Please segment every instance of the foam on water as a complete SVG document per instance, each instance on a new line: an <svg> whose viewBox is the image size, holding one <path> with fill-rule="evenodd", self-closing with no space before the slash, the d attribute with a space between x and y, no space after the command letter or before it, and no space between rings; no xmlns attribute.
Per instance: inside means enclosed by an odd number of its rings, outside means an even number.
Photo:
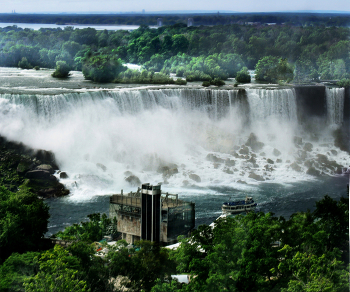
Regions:
<svg viewBox="0 0 350 292"><path fill-rule="evenodd" d="M156 183L163 182L167 183L167 189L176 190L183 185L182 192L186 194L188 186L194 185L208 193L208 188L224 186L241 191L251 191L260 184L275 183L286 184L302 181L313 181L316 177L306 174L307 167L299 162L303 145L296 146L293 141L295 135L303 135L303 143L308 142L309 136L302 133L298 123L295 91L291 89L268 90L262 89L248 89L243 93L236 90L145 89L141 90L119 90L107 91L97 90L56 95L20 95L6 94L0 95L0 134L11 140L22 142L30 147L54 151L61 170L68 173L69 179L61 181L70 189L72 194L68 199L75 201L90 200L93 196L119 192L122 187L125 191L134 190L125 180L127 170L144 182ZM337 149L335 155L333 140L326 130L318 142L312 142L314 148L305 154L307 159L315 159L317 154L324 154L342 165L350 163L348 154ZM340 112L343 91L332 89L327 91L329 125L342 123ZM252 131L265 146L256 153L243 154L239 152ZM177 172L169 177L158 171L159 166L168 166L176 163ZM290 166L295 160L299 163L300 171L295 170ZM190 178L193 173L200 177L200 183ZM207 159L207 154L213 154L218 162ZM264 181L257 180L251 177L252 173L261 177ZM235 165L225 162L227 159L234 160ZM324 169L324 173L334 175L331 171ZM269 164L267 159L272 159L274 164ZM105 171L99 165L107 167Z"/></svg>

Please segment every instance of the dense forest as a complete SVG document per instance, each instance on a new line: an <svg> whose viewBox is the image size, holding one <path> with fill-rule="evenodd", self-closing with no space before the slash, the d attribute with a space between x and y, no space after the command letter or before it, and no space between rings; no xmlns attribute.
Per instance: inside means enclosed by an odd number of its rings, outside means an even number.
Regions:
<svg viewBox="0 0 350 292"><path fill-rule="evenodd" d="M116 223L105 215L95 214L88 215L89 221L75 224L56 234L57 238L71 241L67 248L58 245L52 246L42 238L47 229L49 210L45 203L35 195L23 190L13 193L0 186L0 292L19 291L60 291L64 292L83 291L150 291L154 292L189 291L254 291L309 292L318 291L341 292L349 291L349 272L346 264L349 260L349 200L345 198L336 201L327 196L316 204L316 208L314 212L295 213L289 219L275 217L272 213L252 213L216 220L214 228L203 224L187 238L180 238L180 247L173 251L147 241L141 241L130 247L122 239L112 246L102 241L95 243L105 235L114 235L116 231ZM190 282L186 284L178 282L170 276L177 273L189 275Z"/></svg>
<svg viewBox="0 0 350 292"><path fill-rule="evenodd" d="M161 17L164 25L172 25L180 23L187 24L187 19L192 18L196 26L203 25L223 25L236 23L253 22L258 22L262 24L267 23L287 24L297 26L320 25L328 27L331 26L350 26L350 15L347 13L286 13L281 12L279 13L225 13L169 14L123 14L119 13L109 14L20 14L14 13L10 14L0 13L0 22L7 23L31 23L54 24L65 24L74 23L78 24L131 25L157 25L157 19Z"/></svg>
<svg viewBox="0 0 350 292"><path fill-rule="evenodd" d="M306 82L322 80L348 80L350 71L350 28L341 27L274 25L270 26L258 25L241 25L237 24L210 26L188 27L182 23L153 29L143 24L137 30L99 31L92 28L76 29L69 27L62 29L41 29L37 31L10 26L0 29L0 66L19 67L28 69L34 67L55 68L59 60L64 68L62 61L66 63L65 70L82 70L86 79L101 82L142 83L175 83L167 74L172 73L189 81L219 81L235 77L239 71L247 83L247 69L256 69L256 79L269 82ZM142 72L129 70L125 72L126 68L123 63L141 64L146 71Z"/></svg>

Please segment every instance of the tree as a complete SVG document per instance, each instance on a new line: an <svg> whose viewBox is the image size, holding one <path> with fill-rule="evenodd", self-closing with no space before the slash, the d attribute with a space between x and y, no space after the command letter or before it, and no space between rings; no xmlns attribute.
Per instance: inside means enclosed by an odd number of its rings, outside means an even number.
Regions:
<svg viewBox="0 0 350 292"><path fill-rule="evenodd" d="M47 231L47 227L49 216L49 207L34 194L23 190L16 193L13 193L0 186L0 259L5 259L14 252L22 252L34 250L40 249L41 239Z"/></svg>
<svg viewBox="0 0 350 292"><path fill-rule="evenodd" d="M243 67L242 70L241 70L237 73L236 80L237 82L244 83L250 83L251 81L251 77L248 71L247 67Z"/></svg>
<svg viewBox="0 0 350 292"><path fill-rule="evenodd" d="M82 69L85 79L94 81L95 82L110 82L117 78L118 74L126 70L126 67L123 66L121 60L107 55L99 54L101 55L93 55L85 61Z"/></svg>
<svg viewBox="0 0 350 292"><path fill-rule="evenodd" d="M35 275L38 271L39 267L37 260L37 258L41 254L38 252L28 252L23 254L13 253L0 267L0 291L4 292L11 291L23 291L23 283L25 278Z"/></svg>
<svg viewBox="0 0 350 292"><path fill-rule="evenodd" d="M283 288L281 292L308 292L321 291L344 292L349 290L349 273L343 269L343 263L339 259L339 251L327 252L320 256L307 252L302 253L298 252L293 256L292 248L286 244L280 251L283 254L284 260L280 263L278 267L280 274L284 273L286 269L293 274L288 283L288 288Z"/></svg>
<svg viewBox="0 0 350 292"><path fill-rule="evenodd" d="M270 56L266 56L259 60L255 68L255 72L256 74L255 79L261 81L274 82L278 82L279 80L283 80L287 82L291 81L293 78L293 70L292 66L288 63L287 59Z"/></svg>
<svg viewBox="0 0 350 292"><path fill-rule="evenodd" d="M24 57L21 59L22 60L18 62L18 67L20 67L22 69L32 69L33 67L28 61L26 57Z"/></svg>
<svg viewBox="0 0 350 292"><path fill-rule="evenodd" d="M65 78L69 76L70 69L66 62L64 61L57 61L56 64L56 69L52 74L51 73L52 77L61 78Z"/></svg>
<svg viewBox="0 0 350 292"><path fill-rule="evenodd" d="M87 287L86 281L82 280L82 277L78 270L79 266L79 261L75 258L69 255L68 251L57 245L52 251L47 251L40 257L39 262L40 267L38 273L34 276L25 279L24 285L26 292L43 292L47 291L54 292L73 292L77 291L81 292L90 291Z"/></svg>
<svg viewBox="0 0 350 292"><path fill-rule="evenodd" d="M87 216L90 220L87 222L82 222L79 224L73 224L72 226L66 227L64 231L59 231L55 236L60 238L64 240L79 240L89 242L100 241L104 235L116 235L116 218L109 219L106 214L95 213Z"/></svg>

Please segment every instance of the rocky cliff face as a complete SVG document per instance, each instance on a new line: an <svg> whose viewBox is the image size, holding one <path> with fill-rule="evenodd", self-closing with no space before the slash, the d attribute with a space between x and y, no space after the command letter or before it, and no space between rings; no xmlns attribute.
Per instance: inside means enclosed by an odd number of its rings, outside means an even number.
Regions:
<svg viewBox="0 0 350 292"><path fill-rule="evenodd" d="M15 193L20 188L27 188L32 192L43 198L64 196L70 193L58 180L53 174L58 169L53 152L42 150L33 150L20 143L9 142L4 138L0 136L0 184Z"/></svg>

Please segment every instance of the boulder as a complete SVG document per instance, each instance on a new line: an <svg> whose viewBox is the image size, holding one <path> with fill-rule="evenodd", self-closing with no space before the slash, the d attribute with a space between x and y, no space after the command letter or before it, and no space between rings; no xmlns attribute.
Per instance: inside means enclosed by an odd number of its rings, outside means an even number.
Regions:
<svg viewBox="0 0 350 292"><path fill-rule="evenodd" d="M176 164L172 164L168 166L159 166L157 170L158 173L162 173L162 174L164 178L168 178L175 174L177 174L179 172Z"/></svg>
<svg viewBox="0 0 350 292"><path fill-rule="evenodd" d="M201 182L201 178L197 175L195 174L191 174L190 173L189 178L199 183Z"/></svg>
<svg viewBox="0 0 350 292"><path fill-rule="evenodd" d="M295 171L300 172L302 171L302 168L295 162L291 164L290 163L290 167Z"/></svg>
<svg viewBox="0 0 350 292"><path fill-rule="evenodd" d="M229 167L234 166L235 166L235 161L228 158L228 159L225 160L225 165Z"/></svg>
<svg viewBox="0 0 350 292"><path fill-rule="evenodd" d="M315 176L319 176L321 174L320 171L319 171L313 167L311 167L306 171L306 175L307 174Z"/></svg>
<svg viewBox="0 0 350 292"><path fill-rule="evenodd" d="M131 175L127 177L126 176L125 181L127 181L131 186L136 187L141 186L141 182L139 178L138 177L134 175Z"/></svg>
<svg viewBox="0 0 350 292"><path fill-rule="evenodd" d="M258 140L255 134L253 133L251 133L248 139L245 144L245 145L250 147L254 152L260 151L264 146L264 143L258 141Z"/></svg>
<svg viewBox="0 0 350 292"><path fill-rule="evenodd" d="M28 171L25 176L26 178L31 179L51 179L49 178L53 177L48 171L42 170L34 170L32 171Z"/></svg>
<svg viewBox="0 0 350 292"><path fill-rule="evenodd" d="M68 176L66 172L60 172L60 177L61 179L65 179L69 177Z"/></svg>
<svg viewBox="0 0 350 292"><path fill-rule="evenodd" d="M298 157L299 155L299 160L304 161L307 157L307 152L304 150L298 150L297 153Z"/></svg>
<svg viewBox="0 0 350 292"><path fill-rule="evenodd" d="M47 164L42 164L38 166L37 165L36 170L40 170L47 171L51 174L54 174L55 172L55 171L51 165Z"/></svg>
<svg viewBox="0 0 350 292"><path fill-rule="evenodd" d="M313 148L313 145L312 144L308 142L307 144L306 142L303 148L305 151L311 152Z"/></svg>
<svg viewBox="0 0 350 292"><path fill-rule="evenodd" d="M248 177L258 181L265 181L265 179L263 177L252 172L253 173L250 173Z"/></svg>
<svg viewBox="0 0 350 292"><path fill-rule="evenodd" d="M276 163L282 163L282 159L278 159L277 158Z"/></svg>
<svg viewBox="0 0 350 292"><path fill-rule="evenodd" d="M281 154L281 153L278 149L274 148L273 153L274 156L280 156Z"/></svg>
<svg viewBox="0 0 350 292"><path fill-rule="evenodd" d="M248 155L249 153L249 148L243 145L242 145L241 149L239 151L240 154L244 155Z"/></svg>
<svg viewBox="0 0 350 292"><path fill-rule="evenodd" d="M268 158L267 161L267 163L272 164L274 164L274 161L273 160Z"/></svg>
<svg viewBox="0 0 350 292"><path fill-rule="evenodd" d="M228 174L233 174L233 171L228 168L225 168L223 171Z"/></svg>
<svg viewBox="0 0 350 292"><path fill-rule="evenodd" d="M242 184L247 184L245 181L239 180L236 182Z"/></svg>
<svg viewBox="0 0 350 292"><path fill-rule="evenodd" d="M223 163L224 161L225 160L221 158L214 155L215 154L210 153L206 156L206 160L216 163Z"/></svg>

